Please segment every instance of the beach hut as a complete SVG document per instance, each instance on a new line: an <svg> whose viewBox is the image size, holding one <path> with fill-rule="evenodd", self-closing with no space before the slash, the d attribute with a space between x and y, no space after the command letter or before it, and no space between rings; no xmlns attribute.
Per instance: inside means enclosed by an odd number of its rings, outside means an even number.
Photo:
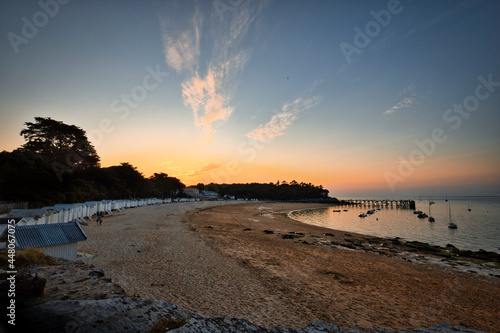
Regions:
<svg viewBox="0 0 500 333"><path fill-rule="evenodd" d="M49 206L48 208L32 209L14 209L9 212L6 217L15 217L32 218L26 220L33 224L39 224L58 223L58 212Z"/></svg>
<svg viewBox="0 0 500 333"><path fill-rule="evenodd" d="M68 215L65 222L74 221L74 220L81 221L85 214L84 208L82 204L58 204L54 205L55 210L56 209L63 209L67 211Z"/></svg>
<svg viewBox="0 0 500 333"><path fill-rule="evenodd" d="M104 213L110 214L111 216L112 212L112 200L102 200L103 208Z"/></svg>
<svg viewBox="0 0 500 333"><path fill-rule="evenodd" d="M85 203L94 206L93 212L94 210L94 215L99 214L104 214L106 211L106 203L101 201L89 201Z"/></svg>
<svg viewBox="0 0 500 333"><path fill-rule="evenodd" d="M115 200L111 201L111 210L120 211L124 210L125 206L125 201L123 200Z"/></svg>
<svg viewBox="0 0 500 333"><path fill-rule="evenodd" d="M87 240L87 236L77 222L69 222L67 223L58 223L39 225L16 225L15 232L15 243L17 249L22 250L29 248L33 248L41 250L47 255L72 261L75 261L77 256L77 246L78 242ZM6 227L0 236L0 240L4 238L7 230Z"/></svg>
<svg viewBox="0 0 500 333"><path fill-rule="evenodd" d="M97 204L96 202L92 202L88 201L90 202L85 202L85 204L87 207L87 217L91 220L93 216L97 214Z"/></svg>
<svg viewBox="0 0 500 333"><path fill-rule="evenodd" d="M41 208L44 209L51 209L57 212L57 219L52 223L60 223L69 222L71 221L70 216L70 212L62 207L48 206Z"/></svg>

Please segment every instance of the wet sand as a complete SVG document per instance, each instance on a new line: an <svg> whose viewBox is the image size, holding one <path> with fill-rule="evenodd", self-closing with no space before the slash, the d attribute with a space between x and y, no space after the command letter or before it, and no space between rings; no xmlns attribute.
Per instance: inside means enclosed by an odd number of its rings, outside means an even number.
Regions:
<svg viewBox="0 0 500 333"><path fill-rule="evenodd" d="M116 283L120 283L128 294L160 300L167 300L202 314L244 318L262 326L303 327L316 318L347 327L398 329L428 327L436 323L447 322L490 332L500 332L500 279L458 272L442 266L409 263L389 251L385 255L354 250L332 244L349 244L354 241L367 242L370 237L307 225L288 219L285 214L288 210L321 206L317 204L248 203L223 206L218 202L200 202L196 203L181 203L129 209L104 219L102 226L92 225L84 227L89 241L80 243L78 250L96 255L92 262L103 270Z"/></svg>

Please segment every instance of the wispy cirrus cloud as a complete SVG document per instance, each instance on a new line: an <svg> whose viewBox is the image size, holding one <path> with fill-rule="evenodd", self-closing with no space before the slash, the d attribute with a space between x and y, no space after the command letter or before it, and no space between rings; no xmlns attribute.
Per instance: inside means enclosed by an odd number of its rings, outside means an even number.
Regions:
<svg viewBox="0 0 500 333"><path fill-rule="evenodd" d="M408 108L412 106L417 100L416 98L417 96L417 88L415 84L410 84L410 85L402 90L399 94L402 98L397 104L393 106L389 109L384 112L384 115L387 115L392 114L401 110L402 109Z"/></svg>
<svg viewBox="0 0 500 333"><path fill-rule="evenodd" d="M416 101L415 98L405 97L399 102L391 108L385 111L384 114L386 115L394 113L402 109L407 108L408 108Z"/></svg>
<svg viewBox="0 0 500 333"><path fill-rule="evenodd" d="M165 166L172 175L171 176L182 178L194 178L198 177L203 176L215 170L220 168L222 164L218 161L214 161L209 159L197 160L191 160L188 165L178 165L174 160L166 159L159 164ZM198 165L202 165L202 167L196 167L191 169L189 165L194 166Z"/></svg>
<svg viewBox="0 0 500 333"><path fill-rule="evenodd" d="M196 6L191 25L184 30L175 30L176 22L170 18L166 17L160 17L160 27L161 27L164 50L165 62L179 73L184 70L187 70L192 73L198 70L198 61L200 54L200 31L203 21L202 15L198 7Z"/></svg>
<svg viewBox="0 0 500 333"><path fill-rule="evenodd" d="M230 96L228 95L229 87L226 86L230 83L233 75L242 69L247 60L245 52L240 53L227 59L223 62L211 64L207 74L204 78L200 78L197 74L182 84L182 92L185 105L192 108L196 127L203 129L202 130L209 140L214 133L214 125L226 122L234 111L233 107L229 106Z"/></svg>
<svg viewBox="0 0 500 333"><path fill-rule="evenodd" d="M184 104L192 110L196 127L200 128L206 139L210 141L215 132L215 128L225 123L233 113L234 109L230 104L232 94L237 86L237 78L250 58L251 49L241 50L240 41L247 35L249 28L255 21L258 13L263 7L261 2L245 1L231 11L225 14L222 22L213 9L209 15L203 16L200 6L204 3L191 2L195 9L192 20L188 27L180 31L166 18L160 19L163 36L165 60L168 65L175 69L177 73L184 73L188 74L181 86ZM182 1L182 8L189 7L190 2ZM178 6L169 12L169 16L174 14ZM210 43L199 43L202 39Z"/></svg>
<svg viewBox="0 0 500 333"><path fill-rule="evenodd" d="M273 116L270 121L263 125L258 126L258 127L244 136L248 137L258 142L263 142L271 140L275 137L285 134L285 130L289 128L305 111L312 108L321 102L321 98L317 96L310 98L298 98L291 102L286 103L281 107L281 112L274 115Z"/></svg>
<svg viewBox="0 0 500 333"><path fill-rule="evenodd" d="M202 176L212 171L221 167L221 163L217 162L212 162L208 164L199 169L191 171L186 175L189 177L197 177Z"/></svg>

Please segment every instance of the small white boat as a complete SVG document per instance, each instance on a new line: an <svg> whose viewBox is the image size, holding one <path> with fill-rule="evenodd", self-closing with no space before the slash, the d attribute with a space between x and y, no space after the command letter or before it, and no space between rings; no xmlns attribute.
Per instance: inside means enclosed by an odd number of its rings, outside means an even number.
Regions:
<svg viewBox="0 0 500 333"><path fill-rule="evenodd" d="M412 213L417 214L422 214L422 211L418 210L416 210Z"/></svg>
<svg viewBox="0 0 500 333"><path fill-rule="evenodd" d="M363 217L361 218L366 217L367 217L367 214L363 213L361 213L357 216L359 217Z"/></svg>
<svg viewBox="0 0 500 333"><path fill-rule="evenodd" d="M428 221L431 222L435 222L435 220L432 216L431 211L431 206L434 202L429 200L429 214Z"/></svg>
<svg viewBox="0 0 500 333"><path fill-rule="evenodd" d="M452 221L451 214L451 208L449 204L449 219L448 228L453 229L457 229L457 224Z"/></svg>
<svg viewBox="0 0 500 333"><path fill-rule="evenodd" d="M375 210L371 209L373 210L369 210L368 209L367 214L374 214L375 212Z"/></svg>
<svg viewBox="0 0 500 333"><path fill-rule="evenodd" d="M333 210L333 212L341 212L341 210Z"/></svg>

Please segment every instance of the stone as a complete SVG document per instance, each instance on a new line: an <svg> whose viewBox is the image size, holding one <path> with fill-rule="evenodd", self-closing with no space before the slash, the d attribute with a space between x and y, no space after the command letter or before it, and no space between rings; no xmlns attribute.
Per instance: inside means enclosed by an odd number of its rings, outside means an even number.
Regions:
<svg viewBox="0 0 500 333"><path fill-rule="evenodd" d="M292 239L301 237L303 236L291 234L284 234L280 237L282 237L282 239Z"/></svg>
<svg viewBox="0 0 500 333"><path fill-rule="evenodd" d="M361 331L355 328L340 327L332 323L328 323L318 320L314 320L306 327L298 329L284 328L264 328L243 319L224 317L215 318L199 314L180 307L170 302L140 298L125 297L100 300L78 300L56 301L49 302L21 311L18 318L19 327L20 331L39 332L109 332L149 332L161 317L181 324L183 326L168 331L174 333L230 332L285 333L309 333L332 332L336 333L345 332L370 332L389 333L394 332L380 329L365 330ZM414 330L396 331L403 333L419 332L426 333L449 332L457 332L480 333L480 331L470 330L460 326L453 326L447 323L434 325L433 327ZM152 311L153 307L157 311Z"/></svg>
<svg viewBox="0 0 500 333"><path fill-rule="evenodd" d="M90 271L88 275L94 277L101 277L105 275L103 270L99 268L97 268L93 269L91 272Z"/></svg>

